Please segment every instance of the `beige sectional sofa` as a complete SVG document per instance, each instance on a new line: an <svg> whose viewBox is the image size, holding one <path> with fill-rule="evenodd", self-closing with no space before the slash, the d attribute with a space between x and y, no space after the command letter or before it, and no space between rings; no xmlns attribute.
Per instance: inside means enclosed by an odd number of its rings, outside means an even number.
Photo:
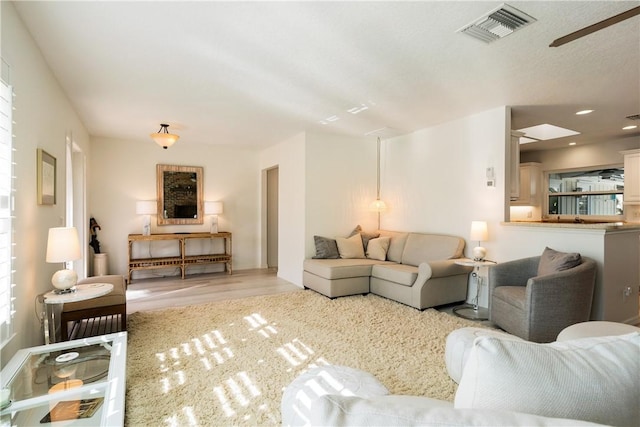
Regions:
<svg viewBox="0 0 640 427"><path fill-rule="evenodd" d="M422 309L465 300L467 292L468 276L472 268L455 264L455 260L463 257L465 242L461 237L447 235L379 230L378 235L383 238L389 237L389 244L385 259L355 258L321 259L308 259L304 260L303 285L331 298L349 295L373 293L400 302L418 309Z"/></svg>

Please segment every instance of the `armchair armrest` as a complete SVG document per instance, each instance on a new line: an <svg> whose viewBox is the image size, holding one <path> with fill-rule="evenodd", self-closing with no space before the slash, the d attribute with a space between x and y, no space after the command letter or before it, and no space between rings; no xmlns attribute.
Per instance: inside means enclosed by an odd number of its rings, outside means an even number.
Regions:
<svg viewBox="0 0 640 427"><path fill-rule="evenodd" d="M538 264L540 260L540 256L536 256L505 262L491 267L488 271L488 281L490 292L490 296L492 290L499 286L526 286L529 279L537 275Z"/></svg>
<svg viewBox="0 0 640 427"><path fill-rule="evenodd" d="M551 324L555 322L555 313L563 312L563 323L556 326L557 331L571 324L579 322L589 318L591 309L595 285L596 271L597 267L594 260L584 257L582 263L576 267L548 275L533 277L528 280L526 295L526 304L528 305L529 319L530 324Z"/></svg>

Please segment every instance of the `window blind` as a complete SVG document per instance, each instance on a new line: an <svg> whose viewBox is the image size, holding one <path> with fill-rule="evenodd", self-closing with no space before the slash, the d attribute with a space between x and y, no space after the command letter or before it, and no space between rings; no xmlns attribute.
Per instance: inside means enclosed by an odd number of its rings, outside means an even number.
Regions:
<svg viewBox="0 0 640 427"><path fill-rule="evenodd" d="M13 187L14 167L12 159L13 150L12 137L12 107L13 95L12 88L0 81L0 348L8 341L13 333L12 320L14 315L13 292L13 267L14 263L13 250L13 208L14 204L13 193Z"/></svg>

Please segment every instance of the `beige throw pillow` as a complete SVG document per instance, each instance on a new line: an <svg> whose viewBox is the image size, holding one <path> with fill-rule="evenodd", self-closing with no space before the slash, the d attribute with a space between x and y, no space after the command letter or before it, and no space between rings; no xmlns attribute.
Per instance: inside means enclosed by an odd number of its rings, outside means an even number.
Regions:
<svg viewBox="0 0 640 427"><path fill-rule="evenodd" d="M366 257L370 259L385 261L387 253L390 243L390 237L380 237L369 240L366 253Z"/></svg>
<svg viewBox="0 0 640 427"><path fill-rule="evenodd" d="M338 247L338 251L340 255L340 258L365 258L364 248L361 235L360 234L356 234L348 238L343 238L339 237L335 239Z"/></svg>
<svg viewBox="0 0 640 427"><path fill-rule="evenodd" d="M381 235L377 232L365 232L360 225L357 225L354 229L349 236L350 238L354 235L359 233L361 235L364 248L365 252L367 249L368 244L371 239L379 237Z"/></svg>

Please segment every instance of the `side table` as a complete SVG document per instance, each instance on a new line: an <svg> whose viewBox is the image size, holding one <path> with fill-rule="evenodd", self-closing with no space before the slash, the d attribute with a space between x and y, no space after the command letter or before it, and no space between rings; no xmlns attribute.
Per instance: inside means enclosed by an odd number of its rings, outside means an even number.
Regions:
<svg viewBox="0 0 640 427"><path fill-rule="evenodd" d="M481 260L460 259L454 262L459 265L470 266L474 268L471 274L476 283L476 294L471 304L464 304L453 309L453 313L463 318L470 320L488 320L488 308L478 307L479 298L480 290L483 284L483 278L479 274L479 269L482 267L491 267L497 263L493 261Z"/></svg>
<svg viewBox="0 0 640 427"><path fill-rule="evenodd" d="M45 344L60 342L62 339L60 332L60 317L64 302L74 302L86 300L109 294L113 289L113 285L109 283L90 283L86 284L76 285L76 291L70 293L58 294L53 291L44 294L44 300L46 311L46 315L44 321L44 328Z"/></svg>

